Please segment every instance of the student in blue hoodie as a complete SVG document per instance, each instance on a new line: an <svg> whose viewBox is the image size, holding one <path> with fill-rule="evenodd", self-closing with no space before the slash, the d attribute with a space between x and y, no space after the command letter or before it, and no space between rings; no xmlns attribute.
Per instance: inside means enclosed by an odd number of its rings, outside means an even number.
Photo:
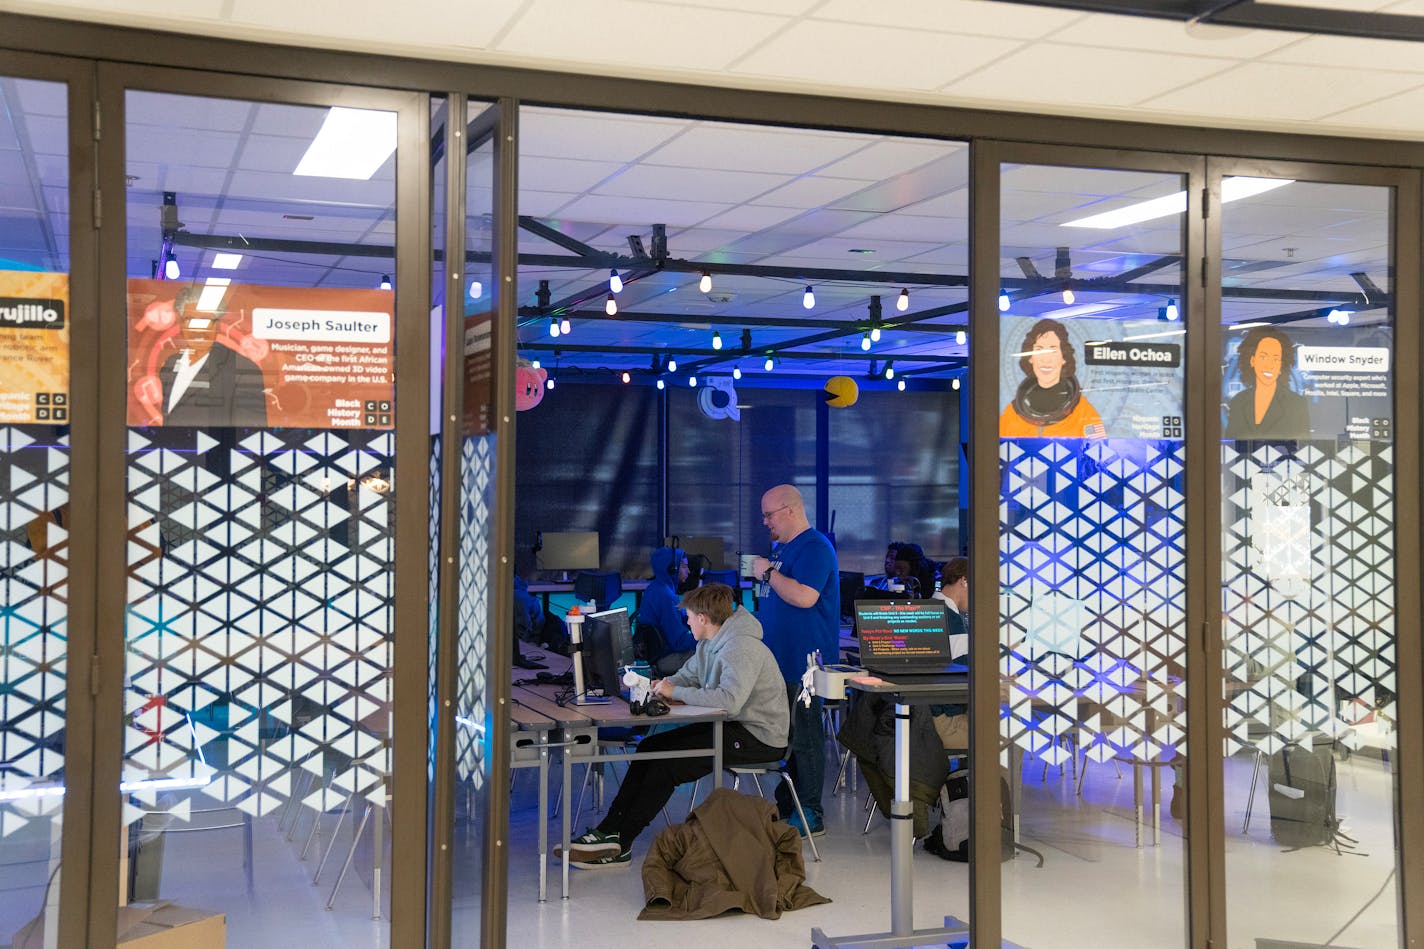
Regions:
<svg viewBox="0 0 1424 949"><path fill-rule="evenodd" d="M637 616L638 626L646 624L658 627L665 647L660 655L646 657L657 675L668 675L676 671L692 654L697 645L683 612L678 605L678 585L688 577L688 564L683 549L670 547L659 547L653 551L650 559L653 571L652 579L643 595Z"/></svg>
<svg viewBox="0 0 1424 949"><path fill-rule="evenodd" d="M774 656L762 641L762 627L754 615L736 604L729 586L713 583L691 591L682 597L697 650L677 673L651 683L656 695L690 704L725 709L730 718L723 725L723 760L726 765L762 763L781 759L786 750L789 716L782 676ZM713 756L646 760L641 753L711 747L713 724L703 721L652 734L640 743L622 783L602 822L571 842L570 863L587 870L629 864L631 842L651 823L679 785L712 773Z"/></svg>

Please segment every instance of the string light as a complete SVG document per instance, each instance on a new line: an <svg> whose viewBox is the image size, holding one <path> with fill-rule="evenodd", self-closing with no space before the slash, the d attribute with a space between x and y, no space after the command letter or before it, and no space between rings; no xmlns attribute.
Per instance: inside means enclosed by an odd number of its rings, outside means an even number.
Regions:
<svg viewBox="0 0 1424 949"><path fill-rule="evenodd" d="M704 293L710 292L712 285L712 278L710 272L703 270L699 282L699 290Z"/></svg>
<svg viewBox="0 0 1424 949"><path fill-rule="evenodd" d="M879 325L872 327L870 331L870 338L871 342L879 342L882 334Z"/></svg>
<svg viewBox="0 0 1424 949"><path fill-rule="evenodd" d="M764 370L768 372L772 371L774 367L774 358L770 355L768 355L764 363Z"/></svg>
<svg viewBox="0 0 1424 949"><path fill-rule="evenodd" d="M906 388L906 383L903 378L897 381L897 389L903 392Z"/></svg>
<svg viewBox="0 0 1424 949"><path fill-rule="evenodd" d="M693 376L689 376L688 382L690 387L695 388L697 384L697 379L695 375Z"/></svg>
<svg viewBox="0 0 1424 949"><path fill-rule="evenodd" d="M958 330L955 335L955 341L957 345L965 345L967 340L967 333L963 330Z"/></svg>
<svg viewBox="0 0 1424 949"><path fill-rule="evenodd" d="M1165 308L1164 314L1167 321L1175 321L1179 320L1179 308L1174 298L1169 298L1168 302Z"/></svg>
<svg viewBox="0 0 1424 949"><path fill-rule="evenodd" d="M618 306L614 296L611 292L607 297L605 305L605 311L607 315L612 316L616 315L618 311Z"/></svg>
<svg viewBox="0 0 1424 949"><path fill-rule="evenodd" d="M629 372L625 370L621 374L621 380L624 384L628 384L631 380L631 376Z"/></svg>
<svg viewBox="0 0 1424 949"><path fill-rule="evenodd" d="M571 323L568 317L564 316L560 321L560 331L562 335L569 335L571 332Z"/></svg>
<svg viewBox="0 0 1424 949"><path fill-rule="evenodd" d="M551 376L546 379L546 385L547 389L552 390L555 388L555 379Z"/></svg>
<svg viewBox="0 0 1424 949"><path fill-rule="evenodd" d="M540 360L536 358L537 359L532 360L532 368L536 370L541 368L541 364Z"/></svg>
<svg viewBox="0 0 1424 949"><path fill-rule="evenodd" d="M623 287L623 282L617 270L613 269L610 270L609 285L610 291L615 294L622 291Z"/></svg>
<svg viewBox="0 0 1424 949"><path fill-rule="evenodd" d="M1076 298L1072 288L1065 288L1062 292L1062 300L1065 305L1070 305L1074 304Z"/></svg>
<svg viewBox="0 0 1424 949"><path fill-rule="evenodd" d="M676 372L677 368L677 362L675 356L669 356L667 363L667 371L672 372Z"/></svg>
<svg viewBox="0 0 1424 949"><path fill-rule="evenodd" d="M863 351L869 351L871 348L871 337L869 331L863 334L860 347Z"/></svg>
<svg viewBox="0 0 1424 949"><path fill-rule="evenodd" d="M961 385L960 379L956 377L951 380L951 386L953 390L959 390Z"/></svg>
<svg viewBox="0 0 1424 949"><path fill-rule="evenodd" d="M998 298L998 308L1000 312L1008 312L1011 306L1011 299L1009 295L1006 291L1002 290Z"/></svg>
<svg viewBox="0 0 1424 949"><path fill-rule="evenodd" d="M805 309L809 310L815 307L815 296L811 285L807 285L804 291L802 304Z"/></svg>
<svg viewBox="0 0 1424 949"><path fill-rule="evenodd" d="M663 379L659 378L656 382L656 388L660 390L665 389L665 383Z"/></svg>
<svg viewBox="0 0 1424 949"><path fill-rule="evenodd" d="M742 373L739 366L734 366L732 373L734 380L740 380L742 376Z"/></svg>
<svg viewBox="0 0 1424 949"><path fill-rule="evenodd" d="M712 346L714 350L721 350L723 346L722 339L719 332L714 331L712 342Z"/></svg>
<svg viewBox="0 0 1424 949"><path fill-rule="evenodd" d="M483 294L483 287L481 281L472 281L469 288L469 294L472 299L479 299Z"/></svg>
<svg viewBox="0 0 1424 949"><path fill-rule="evenodd" d="M887 361L884 370L884 378L889 380L894 378L895 374L892 361Z"/></svg>
<svg viewBox="0 0 1424 949"><path fill-rule="evenodd" d="M170 252L168 259L166 272L169 279L176 279L179 275L177 271L177 264L176 260ZM379 289L384 290L388 290L392 289L392 282L391 277L387 274L383 274L379 285Z"/></svg>
<svg viewBox="0 0 1424 949"><path fill-rule="evenodd" d="M554 338L558 338L561 332L559 321L555 318L551 318L549 326L549 335Z"/></svg>
<svg viewBox="0 0 1424 949"><path fill-rule="evenodd" d="M897 299L896 305L898 310L902 312L908 310L910 303L910 298L908 290L903 288Z"/></svg>

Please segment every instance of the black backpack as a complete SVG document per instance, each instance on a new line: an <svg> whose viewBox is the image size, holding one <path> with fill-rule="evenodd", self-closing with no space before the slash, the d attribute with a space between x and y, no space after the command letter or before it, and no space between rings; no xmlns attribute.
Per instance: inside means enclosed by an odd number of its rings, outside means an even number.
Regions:
<svg viewBox="0 0 1424 949"><path fill-rule="evenodd" d="M1272 838L1289 849L1340 843L1339 822L1336 812L1337 778L1332 743L1322 743L1313 747L1287 746L1270 757L1268 798Z"/></svg>
<svg viewBox="0 0 1424 949"><path fill-rule="evenodd" d="M951 774L942 787L940 793L942 820L924 841L925 850L949 861L967 863L969 859L969 788L968 771L961 770ZM1000 795L1002 803L1000 829L1001 861L1012 859L1016 852L1013 832L1012 800L1007 782L1001 775ZM1042 855L1038 863L1042 866Z"/></svg>

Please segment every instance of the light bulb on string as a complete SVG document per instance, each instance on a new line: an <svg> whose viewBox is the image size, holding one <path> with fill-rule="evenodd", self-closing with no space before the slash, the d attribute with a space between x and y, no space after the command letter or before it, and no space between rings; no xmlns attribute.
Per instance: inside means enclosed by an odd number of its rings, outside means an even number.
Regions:
<svg viewBox="0 0 1424 949"><path fill-rule="evenodd" d="M1169 298L1164 314L1167 321L1175 321L1179 320L1179 309L1175 298Z"/></svg>
<svg viewBox="0 0 1424 949"><path fill-rule="evenodd" d="M900 391L905 391L906 387L906 382L902 377L897 383L897 389Z"/></svg>
<svg viewBox="0 0 1424 949"><path fill-rule="evenodd" d="M710 272L703 270L699 282L699 290L704 293L710 292L712 285L712 278Z"/></svg>
<svg viewBox="0 0 1424 949"><path fill-rule="evenodd" d="M869 351L871 348L871 341L870 332L864 333L859 347L864 351Z"/></svg>
<svg viewBox="0 0 1424 949"><path fill-rule="evenodd" d="M804 291L802 304L805 309L809 310L814 308L815 304L815 296L811 285L807 285Z"/></svg>
<svg viewBox="0 0 1424 949"><path fill-rule="evenodd" d="M895 378L895 370L893 369L893 365L891 361L887 361L884 371L884 378L888 380Z"/></svg>
<svg viewBox="0 0 1424 949"><path fill-rule="evenodd" d="M961 385L960 379L956 377L951 380L951 388L955 390L959 390Z"/></svg>
<svg viewBox="0 0 1424 949"><path fill-rule="evenodd" d="M908 310L910 303L910 298L908 290L903 288L897 299L896 305L898 310L902 312Z"/></svg>
<svg viewBox="0 0 1424 949"><path fill-rule="evenodd" d="M656 382L656 388L660 390L665 389L665 383L663 379L659 378Z"/></svg>
<svg viewBox="0 0 1424 949"><path fill-rule="evenodd" d="M616 269L610 269L609 285L610 291L615 294L622 291L623 287L623 281Z"/></svg>
<svg viewBox="0 0 1424 949"><path fill-rule="evenodd" d="M483 287L481 282L477 280L471 282L469 289L469 294L472 299L479 299L483 294Z"/></svg>
<svg viewBox="0 0 1424 949"><path fill-rule="evenodd" d="M612 316L616 315L618 311L618 306L614 296L611 292L607 297L605 305L605 311L607 315Z"/></svg>
<svg viewBox="0 0 1424 949"><path fill-rule="evenodd" d="M721 350L723 346L722 339L719 332L714 331L712 342L712 346L714 350Z"/></svg>
<svg viewBox="0 0 1424 949"><path fill-rule="evenodd" d="M676 372L677 368L677 362L675 356L669 356L667 364L667 371L672 372Z"/></svg>
<svg viewBox="0 0 1424 949"><path fill-rule="evenodd" d="M555 381L552 376L546 379L546 388L552 391L555 387Z"/></svg>
<svg viewBox="0 0 1424 949"><path fill-rule="evenodd" d="M164 271L165 277L170 280L178 280L181 276L181 270L178 262L173 252L169 251L165 260ZM385 282L381 289L390 289L389 276L384 278Z"/></svg>
<svg viewBox="0 0 1424 949"><path fill-rule="evenodd" d="M631 376L629 372L625 370L621 374L621 380L624 384L628 384L631 380Z"/></svg>
<svg viewBox="0 0 1424 949"><path fill-rule="evenodd" d="M998 309L1002 312L1008 312L1011 306L1011 299L1008 293L1001 290L998 299Z"/></svg>
<svg viewBox="0 0 1424 949"><path fill-rule="evenodd" d="M551 318L549 325L549 335L554 338L558 338L561 332L559 321L555 318Z"/></svg>
<svg viewBox="0 0 1424 949"><path fill-rule="evenodd" d="M880 327L878 325L872 327L870 331L870 339L872 343L879 342L881 338L882 334Z"/></svg>
<svg viewBox="0 0 1424 949"><path fill-rule="evenodd" d="M1062 292L1062 300L1065 305L1070 305L1074 304L1076 298L1074 292L1071 288L1065 288Z"/></svg>
<svg viewBox="0 0 1424 949"><path fill-rule="evenodd" d="M383 274L379 284L379 289L384 290L388 290L392 289L392 282L391 277L387 274ZM176 271L176 262L170 253L169 262L169 266ZM169 273L170 280L176 278L176 273Z"/></svg>
<svg viewBox="0 0 1424 949"><path fill-rule="evenodd" d="M562 335L569 335L571 332L571 323L568 317L564 316L560 321L560 331Z"/></svg>
<svg viewBox="0 0 1424 949"><path fill-rule="evenodd" d="M531 364L532 368L536 370L541 368L541 363L539 359L534 359Z"/></svg>
<svg viewBox="0 0 1424 949"><path fill-rule="evenodd" d="M693 376L689 376L688 382L690 387L695 388L697 384L697 378L694 374Z"/></svg>
<svg viewBox="0 0 1424 949"><path fill-rule="evenodd" d="M963 330L958 330L955 335L955 341L957 345L965 345L967 340L967 333Z"/></svg>
<svg viewBox="0 0 1424 949"><path fill-rule="evenodd" d="M734 366L732 373L732 377L736 380L740 380L742 376L742 373L739 366Z"/></svg>
<svg viewBox="0 0 1424 949"><path fill-rule="evenodd" d="M772 356L768 355L764 363L764 370L768 372L772 371L774 367L774 359Z"/></svg>

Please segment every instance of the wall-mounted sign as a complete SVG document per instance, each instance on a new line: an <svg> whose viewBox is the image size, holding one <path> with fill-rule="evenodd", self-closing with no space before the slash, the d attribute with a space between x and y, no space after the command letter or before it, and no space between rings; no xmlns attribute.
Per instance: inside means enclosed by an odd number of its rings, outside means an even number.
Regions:
<svg viewBox="0 0 1424 949"><path fill-rule="evenodd" d="M69 424L69 294L67 274L0 270L0 423L19 424Z"/></svg>
<svg viewBox="0 0 1424 949"><path fill-rule="evenodd" d="M1390 440L1392 436L1392 332L1388 326L1281 327L1272 325L1227 332L1223 373L1223 437L1230 439L1313 439Z"/></svg>
<svg viewBox="0 0 1424 949"><path fill-rule="evenodd" d="M1000 419L1000 437L1115 438L1180 439L1184 437L1182 346L1184 330L1180 323L1146 320L1071 319L1006 317L1001 324L1000 393L1005 403Z"/></svg>
<svg viewBox="0 0 1424 949"><path fill-rule="evenodd" d="M394 420L393 335L393 291L364 289L312 289L247 285L214 286L135 278L129 281L129 424L208 427L392 428Z"/></svg>

